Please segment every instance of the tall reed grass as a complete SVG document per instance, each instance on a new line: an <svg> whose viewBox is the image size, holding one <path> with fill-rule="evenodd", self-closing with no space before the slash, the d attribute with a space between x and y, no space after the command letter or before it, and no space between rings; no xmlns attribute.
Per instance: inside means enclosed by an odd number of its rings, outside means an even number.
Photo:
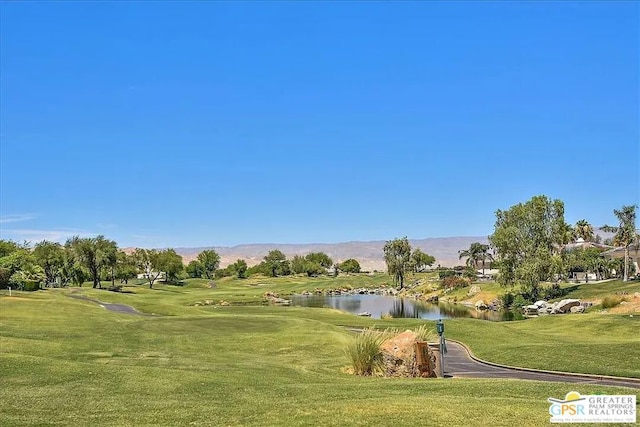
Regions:
<svg viewBox="0 0 640 427"><path fill-rule="evenodd" d="M371 329L366 329L355 337L353 341L347 346L346 353L350 359L354 374L359 375L368 376L377 375L383 371L383 356L380 347L383 342L387 337L387 333L378 331Z"/></svg>

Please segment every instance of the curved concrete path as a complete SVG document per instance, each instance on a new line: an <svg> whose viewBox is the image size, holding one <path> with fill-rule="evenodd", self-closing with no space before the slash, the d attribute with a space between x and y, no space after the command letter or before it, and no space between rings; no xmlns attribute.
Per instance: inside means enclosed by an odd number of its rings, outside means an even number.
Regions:
<svg viewBox="0 0 640 427"><path fill-rule="evenodd" d="M629 387L640 389L640 379L603 377L604 376L575 374L565 373L549 373L532 370L494 366L474 359L465 347L459 343L447 340L446 345L448 351L444 359L444 368L445 376L452 377L487 378L508 378L543 381L548 381Z"/></svg>
<svg viewBox="0 0 640 427"><path fill-rule="evenodd" d="M112 303L107 303L87 297L83 295L69 294L68 296L75 299L83 300L91 302L98 304L102 307L110 311L126 314L134 315L147 316L154 316L151 314L141 312L130 306L122 304Z"/></svg>

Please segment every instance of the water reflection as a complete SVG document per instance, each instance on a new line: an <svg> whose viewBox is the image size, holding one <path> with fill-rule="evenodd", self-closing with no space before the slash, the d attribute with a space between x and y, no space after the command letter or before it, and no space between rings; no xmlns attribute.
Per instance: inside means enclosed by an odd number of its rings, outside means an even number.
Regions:
<svg viewBox="0 0 640 427"><path fill-rule="evenodd" d="M298 295L292 297L292 305L310 307L328 307L356 314L363 312L369 312L373 318L380 318L385 315L390 315L395 318L418 318L432 320L454 318L474 318L493 321L501 321L520 320L524 318L521 314L508 311L478 311L473 308L458 304L431 304L418 301L413 299L379 295L358 295L327 296L321 295L302 296Z"/></svg>

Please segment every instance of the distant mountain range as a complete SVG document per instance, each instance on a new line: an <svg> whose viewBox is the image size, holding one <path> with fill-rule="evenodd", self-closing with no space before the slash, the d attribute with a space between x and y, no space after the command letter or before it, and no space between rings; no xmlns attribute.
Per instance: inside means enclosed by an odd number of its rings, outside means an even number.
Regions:
<svg viewBox="0 0 640 427"><path fill-rule="evenodd" d="M269 251L276 249L282 251L289 259L296 255L304 255L311 252L323 252L330 256L336 263L351 258L357 259L363 270L369 271L386 269L383 257L384 240L379 241L357 241L337 243L283 244L249 244L230 247L215 247L174 248L183 258L184 262L187 263L196 258L198 253L204 250L213 249L220 255L222 268L238 259L243 259L250 265L258 264ZM436 265L451 266L463 263L458 257L458 251L468 248L473 242L488 243L487 236L464 236L439 238L409 239L412 248L419 248L424 252L436 258Z"/></svg>
<svg viewBox="0 0 640 427"><path fill-rule="evenodd" d="M336 263L351 258L357 259L364 271L385 270L386 266L383 257L384 240L378 241L355 241L339 243L280 244L248 244L229 247L220 246L202 247L188 247L174 248L183 258L185 264L196 258L198 253L207 249L213 249L221 256L221 266L224 267L242 258L251 266L259 263L268 252L275 249L282 251L289 259L296 255L303 255L313 252L323 252L330 256ZM457 237L447 237L416 239L409 239L412 248L419 248L424 252L435 257L436 261L435 265L447 266L449 267L462 264L466 261L459 259L458 251L466 249L474 242L488 244L488 236L461 236ZM604 239L611 237L613 233L606 233L596 228L595 232Z"/></svg>

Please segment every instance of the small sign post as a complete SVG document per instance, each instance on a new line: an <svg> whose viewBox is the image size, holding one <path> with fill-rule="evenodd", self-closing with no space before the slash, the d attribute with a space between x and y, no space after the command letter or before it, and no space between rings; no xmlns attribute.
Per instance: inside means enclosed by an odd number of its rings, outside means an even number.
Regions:
<svg viewBox="0 0 640 427"><path fill-rule="evenodd" d="M440 318L436 324L436 329L438 334L440 338L440 356L441 360L440 361L439 368L440 372L439 373L441 378L444 378L444 355L446 352L446 347L444 333L444 324Z"/></svg>

